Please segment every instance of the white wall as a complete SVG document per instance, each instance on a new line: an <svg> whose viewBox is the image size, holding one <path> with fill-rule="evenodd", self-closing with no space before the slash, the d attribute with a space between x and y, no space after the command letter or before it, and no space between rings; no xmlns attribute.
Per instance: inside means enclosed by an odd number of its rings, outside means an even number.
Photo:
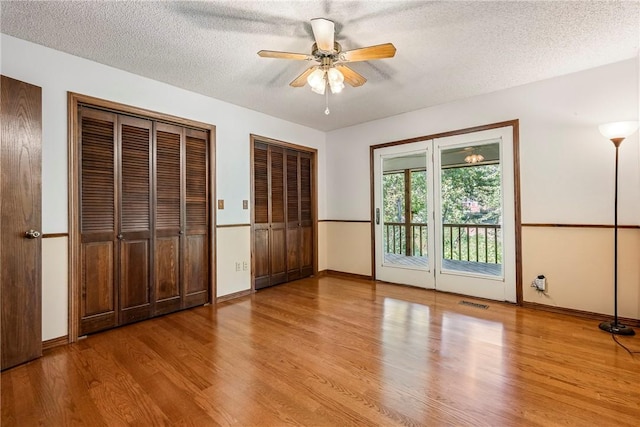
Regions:
<svg viewBox="0 0 640 427"><path fill-rule="evenodd" d="M614 151L613 145L599 134L598 125L605 122L637 119L639 114L638 99L638 59L634 59L586 71L383 119L327 133L327 192L330 196L327 207L327 219L370 220L369 185L369 146L377 144L514 119L520 119L520 159L522 210L523 223L612 224ZM637 132L620 147L620 223L640 224L640 158Z"/></svg>
<svg viewBox="0 0 640 427"><path fill-rule="evenodd" d="M420 110L327 133L327 220L370 220L370 177L369 150L372 145L516 119L520 122L521 222L544 224L612 224L614 196L614 145L599 134L598 125L605 122L639 119L639 60L634 59L472 98ZM545 297L540 297L526 287L533 277L525 277L524 301L602 313L613 311L612 232L596 233L593 228L575 229L569 233L562 229L529 227L523 233L523 272L529 276L550 273L549 283L554 283ZM637 132L621 144L620 153L619 219L621 224L640 226L640 152ZM625 253L621 263L620 293L627 297L621 311L622 316L640 318L640 271L637 232L625 233ZM336 270L347 263L354 266L353 274L369 274L362 256L370 258L371 240L363 234L358 242L351 242L351 246L360 248L350 256L343 253L338 266L329 255L327 269ZM355 225L328 222L326 232L330 253L332 241L339 241L342 235L358 235ZM592 248L599 263L562 254L560 247L572 248L574 252ZM568 233L571 237L571 245L557 245ZM590 289L584 287L587 278L599 277L589 282ZM554 259L549 257L549 249L554 249ZM354 228L349 233L345 227Z"/></svg>
<svg viewBox="0 0 640 427"><path fill-rule="evenodd" d="M242 210L242 200L250 198L250 133L256 134L318 149L318 176L319 218L325 218L325 133L142 77L2 34L1 39L1 70L4 75L42 87L43 116L42 231L46 233L68 233L67 198L67 92L71 91L129 105L216 125L216 199L225 199L225 209L216 212L218 225L233 224L250 224L250 210ZM43 294L48 298L44 302L43 323L65 326L45 329L44 340L66 335L67 313L67 277L45 277L43 281ZM235 272L235 265L224 256L217 265L218 271L217 283L219 296L250 288L248 275ZM242 241L237 241L237 233L221 232L217 238L218 253L223 253L227 247L231 248L235 258L250 261L250 245L248 233L244 233ZM43 264L50 262L43 252ZM56 270L58 275L66 275L66 271Z"/></svg>

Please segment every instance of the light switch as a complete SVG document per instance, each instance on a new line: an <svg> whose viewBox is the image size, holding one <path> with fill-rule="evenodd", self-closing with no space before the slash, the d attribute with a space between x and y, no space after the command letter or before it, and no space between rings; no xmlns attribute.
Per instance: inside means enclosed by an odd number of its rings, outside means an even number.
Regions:
<svg viewBox="0 0 640 427"><path fill-rule="evenodd" d="M248 209L248 200L243 200L243 201L242 205L244 210Z"/></svg>
<svg viewBox="0 0 640 427"><path fill-rule="evenodd" d="M223 210L224 208L224 201L223 199L219 199L218 202L218 208L219 210Z"/></svg>

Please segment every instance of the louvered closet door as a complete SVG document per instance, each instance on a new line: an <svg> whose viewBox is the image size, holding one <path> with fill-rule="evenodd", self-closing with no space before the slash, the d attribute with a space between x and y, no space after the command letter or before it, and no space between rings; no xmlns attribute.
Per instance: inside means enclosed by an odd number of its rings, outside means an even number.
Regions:
<svg viewBox="0 0 640 427"><path fill-rule="evenodd" d="M256 142L254 144L254 157L253 161L254 179L254 210L253 233L254 242L253 247L254 252L253 255L254 285L255 289L259 289L269 286L270 274L269 262L270 264L269 224L269 178L268 155L268 145Z"/></svg>
<svg viewBox="0 0 640 427"><path fill-rule="evenodd" d="M152 313L153 289L151 285L152 259L152 238L151 159L152 121L123 116L120 116L118 125L120 148L120 226L118 237L120 243L119 300L120 306L119 323L123 324L151 317Z"/></svg>
<svg viewBox="0 0 640 427"><path fill-rule="evenodd" d="M179 310L182 304L181 291L183 241L184 227L183 208L185 182L182 178L182 161L181 154L184 150L184 128L161 123L157 123L155 133L155 216L154 263L154 286L155 302L154 313L157 315Z"/></svg>
<svg viewBox="0 0 640 427"><path fill-rule="evenodd" d="M208 136L206 132L189 129L185 129L186 147L185 151L186 157L186 213L185 256L184 307L190 307L204 304L209 301L209 237L208 230L209 226L208 195Z"/></svg>
<svg viewBox="0 0 640 427"><path fill-rule="evenodd" d="M286 246L286 220L285 197L286 179L285 160L285 152L284 148L269 146L270 184L270 197L269 201L270 221L270 285L274 285L286 282L287 278L286 257L287 259Z"/></svg>
<svg viewBox="0 0 640 427"><path fill-rule="evenodd" d="M80 192L79 196L80 218L80 266L81 272L80 335L86 334L113 327L118 324L118 297L117 280L115 275L118 252L116 221L117 217L115 153L116 141L116 114L93 110L82 107L80 111L81 130L80 147Z"/></svg>
<svg viewBox="0 0 640 427"><path fill-rule="evenodd" d="M287 272L289 281L297 279L301 277L301 262L302 258L300 250L302 239L300 216L301 207L300 188L300 171L299 152L287 149L286 156L287 216Z"/></svg>
<svg viewBox="0 0 640 427"><path fill-rule="evenodd" d="M311 153L300 152L300 172L299 176L300 188L300 222L301 244L300 250L301 276L306 277L313 275L314 244L313 225L313 211L314 207L313 194L313 165Z"/></svg>

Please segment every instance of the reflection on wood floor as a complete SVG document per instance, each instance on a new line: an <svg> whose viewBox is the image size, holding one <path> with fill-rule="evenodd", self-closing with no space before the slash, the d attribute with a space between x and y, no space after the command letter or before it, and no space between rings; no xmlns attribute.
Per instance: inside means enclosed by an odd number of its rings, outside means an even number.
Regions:
<svg viewBox="0 0 640 427"><path fill-rule="evenodd" d="M502 277L502 264L498 264L478 262L463 261L443 259L442 262L443 270L473 273ZM385 253L385 262L392 265L416 267L425 269L428 268L428 257L424 256L410 256L398 254Z"/></svg>
<svg viewBox="0 0 640 427"><path fill-rule="evenodd" d="M640 415L640 356L634 359L599 328L597 322L494 302L485 310L458 304L463 297L414 288L329 277L307 279L262 290L255 294L219 304L192 309L93 335L75 344L50 350L40 359L2 373L2 426L125 425L207 425L420 426L477 426L564 425L637 426ZM640 337L618 338L633 350L640 350Z"/></svg>

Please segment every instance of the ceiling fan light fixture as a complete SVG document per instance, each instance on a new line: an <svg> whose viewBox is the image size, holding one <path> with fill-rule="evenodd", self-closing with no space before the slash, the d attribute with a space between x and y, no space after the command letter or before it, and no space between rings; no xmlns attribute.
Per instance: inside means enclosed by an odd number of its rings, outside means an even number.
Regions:
<svg viewBox="0 0 640 427"><path fill-rule="evenodd" d="M344 88L345 87L344 83L340 82L335 82L329 81L329 84L332 94L336 94L341 92Z"/></svg>
<svg viewBox="0 0 640 427"><path fill-rule="evenodd" d="M484 160L484 156L483 156L480 154L474 154L476 153L469 155L464 158L464 161L467 163L473 164L481 162Z"/></svg>
<svg viewBox="0 0 640 427"><path fill-rule="evenodd" d="M321 84L315 86L311 86L312 91L320 95L324 95L326 90L326 84L323 79Z"/></svg>
<svg viewBox="0 0 640 427"><path fill-rule="evenodd" d="M310 74L307 78L307 82L315 93L324 94L324 87L326 86L325 77L325 70L318 68Z"/></svg>

